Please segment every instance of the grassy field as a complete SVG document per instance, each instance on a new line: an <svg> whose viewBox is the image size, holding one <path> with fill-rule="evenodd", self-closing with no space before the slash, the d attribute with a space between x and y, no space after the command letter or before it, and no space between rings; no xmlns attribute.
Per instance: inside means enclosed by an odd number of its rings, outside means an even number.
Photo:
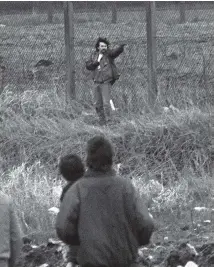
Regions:
<svg viewBox="0 0 214 267"><path fill-rule="evenodd" d="M84 15L76 16L75 39L77 101L72 101L71 105L66 106L65 93L64 35L61 16L55 16L54 25L41 25L45 18L36 16L31 24L32 16L23 16L21 24L16 17L2 16L0 22L7 27L0 27L2 64L6 66L7 71L6 76L7 85L0 97L0 149L1 153L0 170L2 179L1 186L3 191L13 196L23 228L24 233L32 236L39 241L44 241L46 237L54 236L54 217L48 213L48 209L59 204L58 187L64 185L57 173L57 164L60 156L70 152L74 152L85 158L85 146L88 139L96 134L103 134L113 142L115 150L115 165L121 163L120 174L127 179L132 178L133 182L145 199L158 224L153 241L162 243L166 235L173 240L178 240L182 233L179 228L183 225L191 225L190 232L194 232L194 225L211 217L211 212L193 217L192 212L195 206L212 207L213 203L213 109L213 41L212 37L214 29L212 21L199 21L180 25L176 24L177 14L171 19L167 12L158 15L157 34L159 104L164 105L166 98L181 110L176 113L161 112L155 115L145 113L147 91L146 36L144 19L145 15L138 13L119 14L118 24L114 25L107 23L107 16L90 14L86 19ZM117 104L120 108L120 112L114 115L113 122L105 127L99 127L92 103L93 93L89 73L85 71L84 62L90 53L98 35L107 36L114 44L126 41L128 45L125 53L116 61L122 73L120 80L115 85L113 95ZM54 63L50 68L38 70L33 80L29 78L29 72L40 59L50 59ZM188 16L190 22L194 20L198 13ZM212 220L208 233L211 237Z"/></svg>
<svg viewBox="0 0 214 267"><path fill-rule="evenodd" d="M195 107L188 110L182 110L177 114L171 114L165 113L155 116L148 114L137 115L131 114L124 116L118 115L113 118L113 123L105 127L98 126L96 116L93 110L84 109L79 103L75 102L70 107L66 107L63 98L51 91L40 92L30 90L23 93L10 91L2 94L0 99L1 129L1 139L0 148L1 154L2 190L13 196L23 224L23 229L26 234L41 233L44 238L44 233L53 234L54 219L47 211L53 206L58 206L58 194L54 194L56 186L62 186L62 182L58 175L57 164L60 156L70 152L77 153L84 159L86 143L88 139L96 134L103 134L113 143L115 150L115 164L121 163L120 173L125 179L133 178L134 183L146 200L151 210L159 222L166 222L167 218L163 217L163 212L172 212L175 222L179 213L188 217L186 223L190 222L189 212L196 205L212 206L210 200L213 196L213 182L211 170L213 149L212 142L211 115L214 110L210 109L210 113L203 112ZM171 223L172 217L167 223Z"/></svg>

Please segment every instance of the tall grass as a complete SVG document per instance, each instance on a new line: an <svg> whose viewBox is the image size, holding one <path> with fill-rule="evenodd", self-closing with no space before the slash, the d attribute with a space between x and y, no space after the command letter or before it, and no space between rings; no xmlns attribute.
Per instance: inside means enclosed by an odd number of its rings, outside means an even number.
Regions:
<svg viewBox="0 0 214 267"><path fill-rule="evenodd" d="M22 228L24 234L29 234L35 237L42 234L44 238L54 234L54 222L55 218L48 213L48 209L54 206L58 206L59 199L53 194L53 188L55 184L59 186L60 182L55 182L56 174L48 172L39 162L35 162L32 166L28 167L24 163L17 167L10 168L8 172L2 175L1 190L11 196L17 209Z"/></svg>
<svg viewBox="0 0 214 267"><path fill-rule="evenodd" d="M113 143L115 151L115 163L121 163L120 174L126 179L132 178L133 183L144 197L151 210L161 221L165 212L173 212L175 220L180 213L188 214L194 205L211 205L210 200L213 196L213 182L211 176L212 155L213 155L211 118L212 106L207 113L193 106L190 110L181 110L176 113L161 113L155 116L145 113L138 115L130 113L126 115L118 113L113 116L113 122L104 127L99 127L93 107L84 108L80 103L74 101L67 107L64 96L52 91L26 91L22 93L16 93L8 88L2 94L0 98L0 135L1 139L0 146L1 156L0 167L2 175L1 189L13 197L22 223L24 233L34 235L54 235L54 217L48 213L48 209L59 204L59 195L54 193L54 187L63 185L63 181L58 177L57 164L60 156L70 152L79 154L85 160L85 147L87 140L96 134L103 134Z"/></svg>

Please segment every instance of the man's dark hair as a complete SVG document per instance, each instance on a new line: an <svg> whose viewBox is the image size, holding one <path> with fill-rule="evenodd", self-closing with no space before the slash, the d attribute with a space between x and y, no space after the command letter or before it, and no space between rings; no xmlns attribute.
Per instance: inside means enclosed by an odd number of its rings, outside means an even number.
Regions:
<svg viewBox="0 0 214 267"><path fill-rule="evenodd" d="M96 136L94 137L88 141L87 148L87 156L86 163L89 168L94 170L104 172L110 170L113 162L113 149L109 141L102 136Z"/></svg>
<svg viewBox="0 0 214 267"><path fill-rule="evenodd" d="M105 38L99 37L96 43L95 48L97 52L98 50L98 49L100 42L102 42L106 44L108 48L110 44L110 42Z"/></svg>
<svg viewBox="0 0 214 267"><path fill-rule="evenodd" d="M60 160L59 165L59 169L60 173L65 179L66 180L70 182L72 181L76 181L78 179L83 176L85 170L84 169L84 165L82 162L81 158L77 155L73 154L68 154L70 155L63 156Z"/></svg>

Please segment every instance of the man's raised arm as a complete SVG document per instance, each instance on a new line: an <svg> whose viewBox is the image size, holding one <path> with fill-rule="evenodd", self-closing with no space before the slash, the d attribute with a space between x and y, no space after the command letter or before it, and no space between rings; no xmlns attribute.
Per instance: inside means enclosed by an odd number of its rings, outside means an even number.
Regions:
<svg viewBox="0 0 214 267"><path fill-rule="evenodd" d="M109 49L108 53L110 57L114 59L115 58L119 56L124 50L124 46L127 44L123 44L115 48L111 49Z"/></svg>

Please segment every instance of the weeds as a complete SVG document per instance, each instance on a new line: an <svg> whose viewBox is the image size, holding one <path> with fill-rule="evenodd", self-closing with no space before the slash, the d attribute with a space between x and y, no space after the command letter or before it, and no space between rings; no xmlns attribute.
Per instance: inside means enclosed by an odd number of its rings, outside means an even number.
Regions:
<svg viewBox="0 0 214 267"><path fill-rule="evenodd" d="M62 14L55 14L53 25L40 25L34 28L25 26L15 27L14 22L25 25L31 18L34 26L45 22L47 15L27 15L22 22L15 19L11 20L11 16L4 16L1 23L5 24L1 31L5 37L2 58L7 70L7 85L0 97L0 169L2 180L1 189L13 197L25 234L46 235L53 236L55 218L48 213L48 209L59 204L59 196L54 190L64 184L57 174L57 164L60 157L67 153L78 153L84 160L86 141L96 134L103 134L113 143L115 150L115 164L120 163L120 175L127 179L131 178L134 184L149 206L150 210L162 224L176 223L180 217L184 221L193 221L191 212L196 205L210 207L213 203L213 140L213 118L212 77L209 76L213 49L212 40L208 37L213 31L213 23L192 23L181 25L169 24L169 16L163 16L161 12L157 14L168 21L157 23L158 75L158 106L165 106L165 100L179 108L176 112L160 110L160 114L152 115L145 113L147 102L147 70L144 65L146 61L145 25L141 13L133 12L134 19L128 19L122 11L118 17L118 24L112 25L103 20L103 13L85 17L85 13L76 19L76 36L75 41L77 101L73 101L67 106L64 90L65 86L64 46ZM99 127L92 103L92 86L89 75L85 70L84 61L89 55L99 32L111 39L113 44L124 41L128 43L127 50L117 61L123 75L115 87L113 95L116 104L120 111L113 116L113 120L107 127ZM31 81L26 78L33 65L42 58L50 58L54 63L53 69L39 70ZM206 49L200 46L201 40L206 42ZM187 31L192 34L188 37L184 37Z"/></svg>
<svg viewBox="0 0 214 267"><path fill-rule="evenodd" d="M59 179L57 169L58 160L61 155L71 152L78 153L84 160L85 156L85 147L87 140L96 134L103 134L113 143L115 150L115 163L121 163L119 172L125 178L131 178L134 184L145 198L152 212L160 217L168 211L173 212L175 219L183 213L189 214L195 205L211 205L213 183L208 166L211 161L210 154L212 150L210 126L210 113L203 112L194 106L189 110L181 110L175 114L162 113L154 117L148 114L140 115L132 115L132 119L125 117L114 117L113 120L119 119L120 123L114 123L104 127L94 126L93 123L96 119L96 115L92 107L84 108L79 102L73 102L68 108L62 98L53 92L41 92L27 91L15 94L9 90L5 90L0 99L0 116L1 120L0 133L1 138L0 147L1 154L2 190L12 196L15 201L23 227L23 231L27 234L44 232L54 234L54 217L48 213L48 209L54 206L59 207L59 196L54 193L54 188L63 186L63 182ZM88 117L87 123L84 121Z"/></svg>

